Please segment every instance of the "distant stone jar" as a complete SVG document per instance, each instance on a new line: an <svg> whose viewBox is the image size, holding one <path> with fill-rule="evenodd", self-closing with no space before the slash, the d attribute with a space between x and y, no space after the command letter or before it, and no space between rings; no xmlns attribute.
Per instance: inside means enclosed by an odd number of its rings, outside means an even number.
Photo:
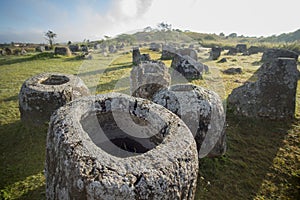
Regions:
<svg viewBox="0 0 300 200"><path fill-rule="evenodd" d="M68 47L55 47L54 53L57 55L70 56L72 55L72 53Z"/></svg>
<svg viewBox="0 0 300 200"><path fill-rule="evenodd" d="M111 199L117 200L156 199L180 199L193 200L195 196L198 168L196 144L190 131L184 123L177 116L161 106L147 100L116 93L107 94L87 97L78 99L56 111L51 118L47 139L45 175L46 179L46 199L94 199L98 200Z"/></svg>
<svg viewBox="0 0 300 200"><path fill-rule="evenodd" d="M89 95L89 89L85 85L82 80L78 77L73 75L54 73L44 73L32 77L25 81L22 86L19 95L19 108L21 116L21 119L24 124L33 125L39 126L49 122L51 114L57 109L62 106L71 101L79 97Z"/></svg>
<svg viewBox="0 0 300 200"><path fill-rule="evenodd" d="M204 66L202 63L196 61L189 56L185 55L186 56L182 56L179 54L175 54L175 55L172 61L170 70L172 75L172 79L178 79L178 76L182 76L188 79L202 79L203 72L205 67Z"/></svg>
<svg viewBox="0 0 300 200"><path fill-rule="evenodd" d="M220 57L222 49L221 47L215 46L217 47L212 47L210 53L210 59L215 60L216 60Z"/></svg>

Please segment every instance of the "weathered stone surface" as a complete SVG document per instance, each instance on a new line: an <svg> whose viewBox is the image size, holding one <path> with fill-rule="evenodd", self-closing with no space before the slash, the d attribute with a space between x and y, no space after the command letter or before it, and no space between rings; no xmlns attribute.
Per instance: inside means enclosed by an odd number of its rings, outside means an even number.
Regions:
<svg viewBox="0 0 300 200"><path fill-rule="evenodd" d="M43 46L37 46L35 49L36 52L44 52L45 51L45 47Z"/></svg>
<svg viewBox="0 0 300 200"><path fill-rule="evenodd" d="M150 55L148 54L140 54L139 48L138 47L134 47L132 51L132 55L133 65L139 65L141 62L146 61L150 61L151 59Z"/></svg>
<svg viewBox="0 0 300 200"><path fill-rule="evenodd" d="M238 53L243 53L247 52L247 45L245 44L237 44L236 47Z"/></svg>
<svg viewBox="0 0 300 200"><path fill-rule="evenodd" d="M209 67L208 66L204 64L203 66L204 68L205 73L209 73Z"/></svg>
<svg viewBox="0 0 300 200"><path fill-rule="evenodd" d="M186 55L190 57L196 61L198 60L197 53L195 50L188 48L184 48L186 49L180 49L176 50L176 53L182 55L182 56L186 56Z"/></svg>
<svg viewBox="0 0 300 200"><path fill-rule="evenodd" d="M46 199L90 199L101 200L112 199L116 200L157 199L182 199L194 200L198 170L198 162L196 144L189 129L178 117L161 106L147 100L131 97L123 94L112 93L103 95L92 96L76 100L61 108L52 115L47 137L46 160L45 174L46 178Z"/></svg>
<svg viewBox="0 0 300 200"><path fill-rule="evenodd" d="M67 47L55 47L54 53L57 55L69 56L73 55L72 54L69 48Z"/></svg>
<svg viewBox="0 0 300 200"><path fill-rule="evenodd" d="M194 44L190 44L189 47L191 49L195 48L195 45Z"/></svg>
<svg viewBox="0 0 300 200"><path fill-rule="evenodd" d="M223 63L227 62L227 59L226 58L222 58L222 59L217 62L219 63Z"/></svg>
<svg viewBox="0 0 300 200"><path fill-rule="evenodd" d="M161 45L157 43L150 43L149 51L150 50L159 52L160 51Z"/></svg>
<svg viewBox="0 0 300 200"><path fill-rule="evenodd" d="M22 86L19 95L19 107L21 115L21 120L26 124L37 125L41 125L49 121L51 115L55 110L69 102L79 97L88 95L89 91L81 79L77 77L72 75L53 73L44 73L32 77L25 81Z"/></svg>
<svg viewBox="0 0 300 200"><path fill-rule="evenodd" d="M173 70L172 75L172 77L176 77L179 72L182 76L183 76L188 79L197 79L202 78L203 71L204 69L204 65L201 63L196 61L190 57L188 56L182 56L178 54L175 54L171 64L171 69Z"/></svg>
<svg viewBox="0 0 300 200"><path fill-rule="evenodd" d="M261 47L254 46L250 46L248 50L248 54L250 55L259 53L264 51L265 50Z"/></svg>
<svg viewBox="0 0 300 200"><path fill-rule="evenodd" d="M170 45L163 45L162 47L162 51L161 60L169 60L173 59L176 52L176 48Z"/></svg>
<svg viewBox="0 0 300 200"><path fill-rule="evenodd" d="M97 50L101 48L101 45L99 44L95 44L94 47L95 50Z"/></svg>
<svg viewBox="0 0 300 200"><path fill-rule="evenodd" d="M294 118L295 108L295 99L298 77L298 72L296 62L293 58L278 58L272 62L263 64L259 70L257 80L256 82L249 82L238 88L234 89L228 98L228 106L238 115L249 117L259 118L260 117L274 119L289 119Z"/></svg>
<svg viewBox="0 0 300 200"><path fill-rule="evenodd" d="M84 52L89 52L89 47L86 45L81 45L81 51Z"/></svg>
<svg viewBox="0 0 300 200"><path fill-rule="evenodd" d="M109 53L116 53L117 51L117 50L114 45L109 45L108 49Z"/></svg>
<svg viewBox="0 0 300 200"><path fill-rule="evenodd" d="M75 45L69 45L69 49L73 52L78 52L79 50L79 45L77 44Z"/></svg>
<svg viewBox="0 0 300 200"><path fill-rule="evenodd" d="M22 47L20 54L22 55L26 55L27 53L27 51L23 48Z"/></svg>
<svg viewBox="0 0 300 200"><path fill-rule="evenodd" d="M225 113L223 108L222 101L218 95L212 91L203 88L195 85L184 84L186 85L174 85L168 88L161 90L153 96L153 102L162 105L180 117L186 124L194 135L197 145L199 157L200 158L207 156L216 156L223 155L226 150L225 119Z"/></svg>
<svg viewBox="0 0 300 200"><path fill-rule="evenodd" d="M236 68L229 68L225 70L221 71L225 74L233 75L236 74L241 74L242 72L242 68L238 68L240 67Z"/></svg>
<svg viewBox="0 0 300 200"><path fill-rule="evenodd" d="M125 48L125 44L123 43L119 44L117 44L116 47L118 50L123 50Z"/></svg>
<svg viewBox="0 0 300 200"><path fill-rule="evenodd" d="M210 59L215 60L216 60L220 57L222 49L219 47L212 47L210 53Z"/></svg>
<svg viewBox="0 0 300 200"><path fill-rule="evenodd" d="M141 55L138 47L134 47L132 53L132 61L134 65L136 65L140 64L140 57Z"/></svg>
<svg viewBox="0 0 300 200"><path fill-rule="evenodd" d="M132 68L130 78L130 86L131 94L134 96L143 98L147 99L151 99L154 93L156 93L159 89L164 88L169 86L171 81L170 75L168 71L168 69L164 64L164 63L157 61L152 61L150 62L143 62L140 64Z"/></svg>
<svg viewBox="0 0 300 200"><path fill-rule="evenodd" d="M282 57L287 58L294 58L297 62L299 56L296 52L284 49L269 49L265 50L262 56L262 57L261 61L265 63L266 62L272 62L274 59Z"/></svg>
<svg viewBox="0 0 300 200"><path fill-rule="evenodd" d="M6 47L4 50L5 50L5 55L12 55L13 52L11 48Z"/></svg>
<svg viewBox="0 0 300 200"><path fill-rule="evenodd" d="M237 49L232 47L229 47L229 49L227 53L227 55L233 55L237 54Z"/></svg>

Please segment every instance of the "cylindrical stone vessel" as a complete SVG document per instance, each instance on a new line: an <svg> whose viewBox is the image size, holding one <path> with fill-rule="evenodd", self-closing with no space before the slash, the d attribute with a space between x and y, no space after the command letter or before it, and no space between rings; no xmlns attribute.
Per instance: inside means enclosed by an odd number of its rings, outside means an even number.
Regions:
<svg viewBox="0 0 300 200"><path fill-rule="evenodd" d="M221 98L214 92L192 84L181 84L177 85L173 85L156 93L153 97L153 102L162 105L180 117L186 124L194 135L197 145L199 158L207 157L219 156L224 154L226 150L225 118L225 114Z"/></svg>
<svg viewBox="0 0 300 200"><path fill-rule="evenodd" d="M133 66L130 76L130 89L132 96L148 99L151 99L154 94L162 88L166 88L170 85L171 79L168 69L163 62L155 61L147 61L135 66Z"/></svg>
<svg viewBox="0 0 300 200"><path fill-rule="evenodd" d="M163 107L147 100L116 93L107 94L80 98L62 107L52 115L47 136L46 159L46 199L112 199L121 200L146 199L194 199L198 169L198 162L196 145L193 136L188 128L181 119Z"/></svg>
<svg viewBox="0 0 300 200"><path fill-rule="evenodd" d="M43 73L32 77L25 81L22 86L19 95L19 108L21 116L21 121L26 124L35 125L42 125L49 122L51 114L57 109L62 106L71 101L79 97L89 95L89 90L80 78L76 76L67 74L51 73Z"/></svg>

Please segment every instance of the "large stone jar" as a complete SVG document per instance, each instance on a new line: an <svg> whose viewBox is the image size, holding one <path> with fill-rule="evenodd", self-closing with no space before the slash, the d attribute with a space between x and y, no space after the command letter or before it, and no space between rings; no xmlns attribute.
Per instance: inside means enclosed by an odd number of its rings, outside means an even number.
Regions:
<svg viewBox="0 0 300 200"><path fill-rule="evenodd" d="M177 116L161 106L147 100L116 93L87 97L76 100L59 109L52 115L47 138L46 169L46 193L47 199L141 199L193 199L195 194L198 164L196 145L193 136L187 126Z"/></svg>
<svg viewBox="0 0 300 200"><path fill-rule="evenodd" d="M42 125L45 123L49 122L51 114L57 109L62 106L71 101L79 97L89 95L89 90L80 78L76 76L67 74L51 73L43 73L32 77L25 81L22 86L19 95L19 108L21 116L21 120L26 124L35 125Z"/></svg>

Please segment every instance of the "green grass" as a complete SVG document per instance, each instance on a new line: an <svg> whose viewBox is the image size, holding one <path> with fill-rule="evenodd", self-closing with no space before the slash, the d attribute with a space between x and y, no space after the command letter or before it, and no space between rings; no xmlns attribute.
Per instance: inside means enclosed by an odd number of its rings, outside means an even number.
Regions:
<svg viewBox="0 0 300 200"><path fill-rule="evenodd" d="M79 75L94 93L105 93L113 90L129 94L129 76L132 65L131 60L131 54L118 54L108 57L103 57L99 54L94 55L94 60L81 60L74 57L58 57L48 53L32 54L25 56L14 56L0 57L0 192L0 199L45 199L45 179L43 175L45 154L45 148L47 127L35 128L24 126L20 121L18 106L18 95L21 85L27 78L42 72L59 72ZM298 87L296 118L293 122L277 122L265 120L252 120L236 117L231 113L227 111L227 136L228 150L225 156L218 158L204 158L199 161L199 175L196 199L300 199L300 181L300 87ZM211 73L204 76L204 80L194 80L193 83L215 89L225 99L232 89L241 85L250 78L259 66L260 54L249 56L222 56L227 58L227 63L219 63L207 60L208 52L203 52L198 55L205 64L216 67ZM226 75L219 73L217 69L222 70L230 67L242 67L244 72L239 75ZM142 49L141 53L150 53L153 59L158 59L161 54ZM169 66L171 61L163 61Z"/></svg>

